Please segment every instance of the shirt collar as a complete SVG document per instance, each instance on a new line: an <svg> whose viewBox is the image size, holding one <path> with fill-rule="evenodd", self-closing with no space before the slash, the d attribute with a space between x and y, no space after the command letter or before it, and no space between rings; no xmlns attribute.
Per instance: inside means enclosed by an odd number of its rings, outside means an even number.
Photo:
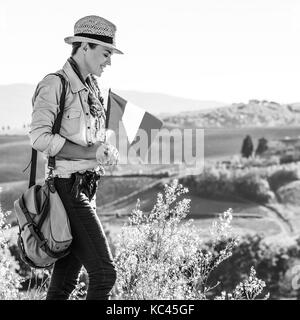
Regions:
<svg viewBox="0 0 300 320"><path fill-rule="evenodd" d="M63 70L66 74L69 80L71 89L73 93L76 93L82 90L87 89L88 89L82 82L74 71L72 67L68 61L64 64L63 69Z"/></svg>

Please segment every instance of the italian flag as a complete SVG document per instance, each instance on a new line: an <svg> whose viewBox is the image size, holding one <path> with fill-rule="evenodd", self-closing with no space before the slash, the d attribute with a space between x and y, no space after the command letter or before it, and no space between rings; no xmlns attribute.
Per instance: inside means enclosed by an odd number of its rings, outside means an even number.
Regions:
<svg viewBox="0 0 300 320"><path fill-rule="evenodd" d="M163 125L163 121L151 114L141 107L137 106L121 97L110 90L109 89L107 104L106 122L106 126L107 130L113 130L117 136L122 135L122 138L126 138L129 146L134 145L139 130L143 130L146 132L148 140L148 149L149 149L158 132ZM156 129L156 131L151 133L152 129Z"/></svg>

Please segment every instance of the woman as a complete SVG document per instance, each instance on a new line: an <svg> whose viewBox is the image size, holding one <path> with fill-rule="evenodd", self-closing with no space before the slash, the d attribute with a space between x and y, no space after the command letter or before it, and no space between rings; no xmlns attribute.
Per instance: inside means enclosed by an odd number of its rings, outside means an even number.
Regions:
<svg viewBox="0 0 300 320"><path fill-rule="evenodd" d="M61 124L60 134L52 134L52 126L58 113L59 101L62 90L62 83L60 78L54 74L47 75L38 85L33 98L33 109L30 136L32 147L44 153L47 157L55 155L56 165L53 171L55 186L63 202L69 217L73 239L70 254L55 263L46 299L67 299L75 287L80 269L84 265L89 277L89 284L86 299L109 299L111 291L116 279L116 273L111 252L100 221L96 213L95 194L98 181L104 173L103 165L111 165L118 162L118 153L114 146L105 141L105 110L95 76L100 77L106 66L111 64L111 54L116 53L123 53L115 47L114 39L116 30L115 25L103 18L96 16L86 16L76 22L74 29L74 36L65 38L65 42L72 45L72 53L62 69L58 71L66 80L66 87L65 108Z"/></svg>

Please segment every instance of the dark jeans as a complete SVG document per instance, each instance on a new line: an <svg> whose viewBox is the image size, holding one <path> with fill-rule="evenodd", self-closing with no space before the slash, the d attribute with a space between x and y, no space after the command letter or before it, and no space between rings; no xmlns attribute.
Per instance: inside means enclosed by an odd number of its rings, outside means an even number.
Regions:
<svg viewBox="0 0 300 320"><path fill-rule="evenodd" d="M49 300L66 300L76 286L78 274L83 264L87 271L89 279L89 284L86 299L103 300L109 299L111 290L116 280L116 273L111 252L101 223L96 213L95 202L93 208L93 199L90 202L88 198L82 191L77 199L70 193L74 182L74 178L55 178L55 186L68 213L73 238L70 254L61 259L57 260L54 266L49 288L46 299Z"/></svg>

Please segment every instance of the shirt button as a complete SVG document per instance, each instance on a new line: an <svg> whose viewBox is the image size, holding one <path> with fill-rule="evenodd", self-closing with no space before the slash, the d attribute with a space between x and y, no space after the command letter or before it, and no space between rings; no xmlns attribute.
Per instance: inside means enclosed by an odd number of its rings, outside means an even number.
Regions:
<svg viewBox="0 0 300 320"><path fill-rule="evenodd" d="M86 113L87 117L89 114L90 113Z"/></svg>
<svg viewBox="0 0 300 320"><path fill-rule="evenodd" d="M90 127L87 127L87 129L90 129Z"/></svg>

